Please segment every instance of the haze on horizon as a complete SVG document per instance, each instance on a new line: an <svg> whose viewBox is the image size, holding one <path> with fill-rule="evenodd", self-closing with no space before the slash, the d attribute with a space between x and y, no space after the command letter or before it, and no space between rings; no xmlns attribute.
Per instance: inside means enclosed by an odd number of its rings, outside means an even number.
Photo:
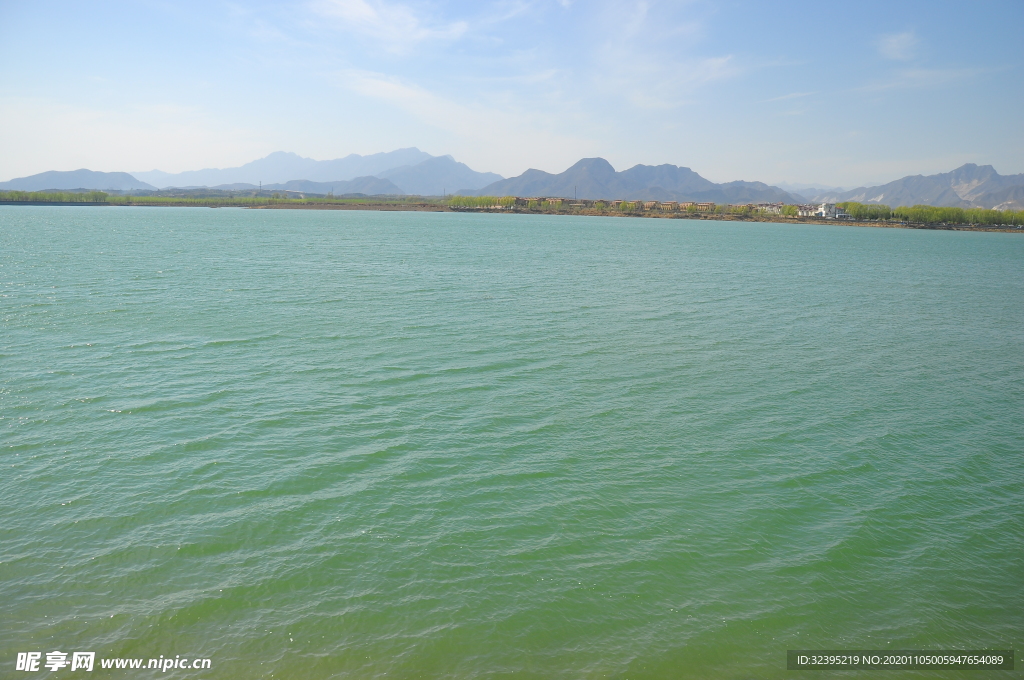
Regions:
<svg viewBox="0 0 1024 680"><path fill-rule="evenodd" d="M963 5L946 2L789 3L530 0L478 2L347 0L240 4L215 1L204 3L0 3L0 58L7 67L0 76L0 181L49 170L178 171L237 166L282 149L321 160L415 146L434 155L451 154L474 169L514 176L531 167L557 173L584 157L604 157L620 170L639 163L687 165L712 181L750 180L852 187L885 182L905 175L945 172L967 162L993 165L1001 174L1024 173L1023 57L1019 50L1019 27L1024 24L1024 3L1014 0Z"/></svg>

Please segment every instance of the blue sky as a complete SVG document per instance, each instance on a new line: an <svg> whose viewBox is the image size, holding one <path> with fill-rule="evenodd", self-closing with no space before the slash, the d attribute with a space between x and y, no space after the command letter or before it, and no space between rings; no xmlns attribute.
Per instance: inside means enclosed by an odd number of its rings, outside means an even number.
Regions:
<svg viewBox="0 0 1024 680"><path fill-rule="evenodd" d="M640 163L685 165L715 181L807 182L848 187L949 170L966 162L992 165L1003 174L1024 172L1024 57L1021 49L1024 2L700 2L533 0L457 2L406 0L311 0L303 2L0 2L0 181L52 169L177 171L238 165L280 149L319 159L416 146L432 154L451 154L476 169L512 176L532 167L559 173L581 157L604 156L619 170Z"/></svg>

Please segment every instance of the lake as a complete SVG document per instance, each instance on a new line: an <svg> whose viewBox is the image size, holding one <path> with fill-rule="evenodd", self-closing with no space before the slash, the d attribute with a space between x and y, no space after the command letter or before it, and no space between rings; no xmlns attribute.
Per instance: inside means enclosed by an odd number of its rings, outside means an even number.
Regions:
<svg viewBox="0 0 1024 680"><path fill-rule="evenodd" d="M98 674L130 677L139 673L99 669L100 658L209 657L209 671L172 670L178 678L784 678L787 649L1021 649L1024 645L1024 239L1018 235L786 224L450 213L0 206L0 599L0 664L12 670L18 652L95 651ZM965 677L954 671L913 677Z"/></svg>

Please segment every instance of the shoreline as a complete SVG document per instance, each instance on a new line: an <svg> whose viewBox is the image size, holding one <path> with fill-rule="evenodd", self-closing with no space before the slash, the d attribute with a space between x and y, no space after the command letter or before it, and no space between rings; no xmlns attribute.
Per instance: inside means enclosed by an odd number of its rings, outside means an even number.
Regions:
<svg viewBox="0 0 1024 680"><path fill-rule="evenodd" d="M16 201L0 201L0 206L15 205L27 206L138 207L175 207L208 208L233 207L256 210L318 210L444 212L492 214L610 217L626 217L652 219L679 219L701 221L743 222L833 226L842 225L865 227L954 231L1010 233L1024 233L1024 228L1008 226L978 226L966 224L938 224L899 222L844 220L774 216L750 216L730 214L601 211L588 209L569 212L512 209L502 210L483 208L454 208L445 204L423 202L419 203L397 203L377 202L355 203L282 203L263 205L239 204L233 205L228 200L222 205L200 205L188 202L136 203Z"/></svg>
<svg viewBox="0 0 1024 680"><path fill-rule="evenodd" d="M249 209L365 210L376 211L414 211L501 214L604 217L628 217L654 219L679 219L701 221L728 221L791 224L795 225L810 224L827 226L842 225L869 227L957 231L1023 233L1024 229L1007 226L982 226L850 220L828 220L817 218L750 216L723 214L660 213L646 212L627 213L612 211L583 210L575 212L479 209L453 208L449 206L432 204L414 204L396 205L367 203L342 205L314 204L296 205L280 204L261 206L253 206Z"/></svg>

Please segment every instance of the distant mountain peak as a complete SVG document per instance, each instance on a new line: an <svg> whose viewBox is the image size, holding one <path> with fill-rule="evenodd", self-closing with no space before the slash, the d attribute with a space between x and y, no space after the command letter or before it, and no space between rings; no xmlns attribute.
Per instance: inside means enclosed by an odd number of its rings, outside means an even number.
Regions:
<svg viewBox="0 0 1024 680"><path fill-rule="evenodd" d="M582 159L569 168L566 172L581 172L596 178L606 181L614 177L616 172L613 166L605 159L598 157Z"/></svg>
<svg viewBox="0 0 1024 680"><path fill-rule="evenodd" d="M812 197L816 201L851 201L884 204L894 207L922 204L944 207L978 207L1013 206L1015 199L1014 187L1024 186L1024 174L1002 176L990 165L979 165L972 163L967 163L949 172L930 175L919 175L907 176L880 186L862 187L843 192L824 192Z"/></svg>
<svg viewBox="0 0 1024 680"><path fill-rule="evenodd" d="M292 158L308 160L294 152L286 151L274 151L265 156L264 159L279 158Z"/></svg>
<svg viewBox="0 0 1024 680"><path fill-rule="evenodd" d="M136 190L148 190L157 188L127 173L121 172L99 172L82 168L74 171L49 171L0 183L0 190L38 191L49 190L72 190L76 189L129 191Z"/></svg>
<svg viewBox="0 0 1024 680"><path fill-rule="evenodd" d="M409 194L422 195L441 195L445 193L453 193L460 189L475 189L502 179L500 175L493 173L483 173L474 171L465 164L457 161L450 155L430 157L418 164L398 167L379 174L380 177L389 179Z"/></svg>
<svg viewBox="0 0 1024 680"><path fill-rule="evenodd" d="M576 162L570 169L579 168L585 168L593 170L597 170L615 172L614 167L605 159L601 157L594 157L590 158L583 158Z"/></svg>
<svg viewBox="0 0 1024 680"><path fill-rule="evenodd" d="M606 159L596 157L581 159L562 173L552 174L533 169L528 170L518 177L500 181L475 191L465 191L460 193L482 195L513 195L526 197L541 196L589 199L665 200L688 200L722 202L795 202L795 198L783 190L760 183L736 182L720 185L711 182L688 168L667 164L657 166L637 165L618 173Z"/></svg>
<svg viewBox="0 0 1024 680"><path fill-rule="evenodd" d="M214 168L176 173L168 173L156 170L134 173L139 179L161 187L179 186L213 186L238 183L263 184L285 183L296 179L318 182L347 181L355 178L376 175L396 167L415 164L434 157L413 147L368 155L350 154L342 158L322 161L304 157L291 151L275 151L263 157L240 166L231 168Z"/></svg>

